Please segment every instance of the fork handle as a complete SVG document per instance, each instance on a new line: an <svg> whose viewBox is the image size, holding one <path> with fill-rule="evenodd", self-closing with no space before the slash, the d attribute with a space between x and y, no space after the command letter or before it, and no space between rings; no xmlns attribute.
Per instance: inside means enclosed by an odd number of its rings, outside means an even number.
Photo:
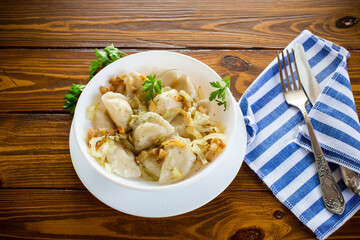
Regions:
<svg viewBox="0 0 360 240"><path fill-rule="evenodd" d="M344 198L341 191L338 186L328 165L318 141L309 117L305 109L302 109L301 111L304 117L306 125L307 126L314 154L318 171L322 193L324 203L327 209L332 212L336 214L341 215L344 211L345 207L345 203Z"/></svg>

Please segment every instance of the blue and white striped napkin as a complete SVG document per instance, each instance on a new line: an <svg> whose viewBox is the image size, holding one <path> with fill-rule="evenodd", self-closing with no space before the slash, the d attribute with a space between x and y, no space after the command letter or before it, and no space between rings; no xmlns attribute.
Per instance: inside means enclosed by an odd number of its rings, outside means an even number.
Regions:
<svg viewBox="0 0 360 240"><path fill-rule="evenodd" d="M246 91L239 102L242 111L244 115L247 129L248 139L245 161L258 175L272 191L276 197L290 209L301 221L315 233L318 239L324 239L335 231L360 208L360 196L355 195L346 186L341 177L340 169L337 164L342 164L360 173L360 128L346 66L346 60L350 55L345 49L313 35L308 31L304 31L286 47L291 50L296 42L303 44L310 65L320 85L322 92L313 107L308 104L307 108L321 146L322 146L327 160L333 162L329 164L332 170L346 201L346 209L342 215L334 215L326 209L323 203L316 166L309 139L302 115L298 109L287 104L282 92L276 59L268 66Z"/></svg>

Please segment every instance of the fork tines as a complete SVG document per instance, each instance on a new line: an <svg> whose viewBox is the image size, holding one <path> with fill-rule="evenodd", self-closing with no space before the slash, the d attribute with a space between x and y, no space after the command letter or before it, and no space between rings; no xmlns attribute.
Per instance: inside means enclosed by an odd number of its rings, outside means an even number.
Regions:
<svg viewBox="0 0 360 240"><path fill-rule="evenodd" d="M295 59L295 54L293 49L291 49L292 53L292 57L293 61L291 61L290 55L288 50L286 48L287 58L288 64L291 76L291 82L289 76L285 57L283 51L281 51L282 59L282 64L279 55L279 51L277 55L279 71L281 81L282 89L283 87L283 92L302 89L302 88L298 71L297 65ZM286 79L287 85L288 90L286 90L285 83L282 71L282 65L284 66L285 75ZM295 68L296 77L297 77L299 86L296 85L293 68L292 69L292 64L294 64ZM293 88L291 83L292 82L293 84Z"/></svg>

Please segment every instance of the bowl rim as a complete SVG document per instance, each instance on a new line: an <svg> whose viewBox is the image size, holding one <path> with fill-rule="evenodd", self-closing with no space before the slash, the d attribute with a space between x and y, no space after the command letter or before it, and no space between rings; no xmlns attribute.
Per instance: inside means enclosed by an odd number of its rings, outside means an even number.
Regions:
<svg viewBox="0 0 360 240"><path fill-rule="evenodd" d="M86 161L95 171L108 180L116 184L129 189L143 191L163 191L170 190L185 186L204 177L216 167L220 164L222 158L226 157L227 153L231 149L231 145L235 144L233 141L235 134L231 134L231 139L227 139L227 146L220 156L208 166L197 173L180 181L170 184L164 185L142 186L125 183L116 178L112 177L112 174L107 173L104 168L94 158L90 159L86 153L88 149L83 149L84 144L80 144L84 139L83 135L81 135L79 126L80 122L77 121L79 113L76 107L73 118L74 126L74 131L75 139L82 155ZM214 70L204 63L197 59L181 53L162 50L150 50L147 51L135 53L119 59L108 65L99 71L88 83L84 89L78 100L78 104L82 102L83 97L87 91L90 82L94 82L99 81L96 79L101 79L101 75L109 69L111 65L119 64L132 58L135 58L150 54L170 54L189 59L196 62L209 71L219 80L222 79ZM231 107L234 114L234 123L232 131L236 133L238 128L239 114L237 114L237 103L229 89L226 89L228 100L232 100L228 107Z"/></svg>

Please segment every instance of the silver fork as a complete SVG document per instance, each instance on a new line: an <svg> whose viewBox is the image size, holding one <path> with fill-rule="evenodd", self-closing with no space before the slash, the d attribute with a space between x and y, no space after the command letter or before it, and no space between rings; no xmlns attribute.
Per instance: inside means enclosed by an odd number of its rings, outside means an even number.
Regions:
<svg viewBox="0 0 360 240"><path fill-rule="evenodd" d="M298 72L297 65L296 65L294 52L292 49L293 63L295 67L295 71L298 81L298 87L294 75L294 73L290 59L290 55L288 50L286 50L289 65L288 66L290 71L292 83L290 81L285 59L283 51L281 52L287 86L286 88L283 76L281 63L279 53L277 55L279 71L283 93L288 104L297 107L303 115L309 134L315 158L319 176L323 200L326 208L330 211L336 214L342 214L345 208L345 203L344 198L338 186L326 161L323 153L314 132L313 127L307 113L305 106L306 101L308 100L302 87L301 81Z"/></svg>

